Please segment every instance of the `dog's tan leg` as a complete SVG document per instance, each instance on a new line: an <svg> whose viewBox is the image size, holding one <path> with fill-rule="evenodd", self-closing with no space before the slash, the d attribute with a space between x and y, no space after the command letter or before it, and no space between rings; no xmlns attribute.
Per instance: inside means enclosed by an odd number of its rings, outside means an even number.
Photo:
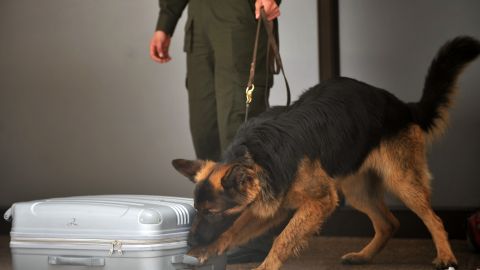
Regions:
<svg viewBox="0 0 480 270"><path fill-rule="evenodd" d="M261 217L255 216L247 223L239 224L230 228L222 234L218 240L214 243L216 251L220 254L224 253L228 249L233 247L242 245L259 236L260 236L267 231L283 222L288 216L288 210L280 210L272 217Z"/></svg>
<svg viewBox="0 0 480 270"><path fill-rule="evenodd" d="M210 257L215 255L224 253L229 248L247 243L248 241L261 235L269 229L279 224L288 217L288 211L279 211L274 217L268 218L261 218L255 215L250 209L246 209L228 230L227 230L214 242L208 246L194 249L189 252L189 255L197 257L200 261L204 261Z"/></svg>
<svg viewBox="0 0 480 270"><path fill-rule="evenodd" d="M441 220L433 211L430 204L430 174L427 167L424 138L423 132L416 126L412 126L407 132L396 139L382 145L377 164L382 164L376 168L384 177L385 187L403 201L407 207L411 209L416 215L420 217L430 232L436 247L437 252L437 256L433 262L434 266L438 268L445 268L449 266L455 266L457 262L448 241L448 237Z"/></svg>
<svg viewBox="0 0 480 270"><path fill-rule="evenodd" d="M336 199L333 204L332 201L329 197L327 200L321 201L304 201L302 205L297 210L285 228L276 239L267 257L261 265L255 270L275 270L280 268L284 261L288 259L292 255L296 255L307 245L309 237L319 230L323 221L333 210L336 205Z"/></svg>
<svg viewBox="0 0 480 270"><path fill-rule="evenodd" d="M233 236L229 247L230 248L237 246L240 246L246 243L255 238L260 236L270 229L279 225L287 219L289 215L288 210L280 209L275 215L274 217L270 218L258 217L253 221L248 224L239 231L235 232L231 232Z"/></svg>
<svg viewBox="0 0 480 270"><path fill-rule="evenodd" d="M339 185L346 198L347 202L356 209L366 214L370 219L373 225L375 232L375 236L361 251L349 253L342 256L342 262L348 264L361 264L370 262L373 257L385 246L387 242L399 227L399 222L393 215L385 205L383 187L380 179L372 173L364 173L358 175L352 176L339 181Z"/></svg>
<svg viewBox="0 0 480 270"><path fill-rule="evenodd" d="M452 251L448 240L448 236L445 230L442 222L439 217L435 214L430 205L430 193L429 189L421 184L423 181L418 179L412 171L400 179L391 179L389 182L390 188L394 194L404 202L406 206L412 210L417 216L419 216L430 232L436 247L437 252L437 256L433 262L434 266L438 268L446 268L450 266L457 266L457 261Z"/></svg>
<svg viewBox="0 0 480 270"><path fill-rule="evenodd" d="M198 258L200 262L206 261L210 257L222 253L230 246L235 235L251 223L257 223L258 221L255 216L250 209L246 208L242 213L235 221L231 227L221 234L219 238L214 242L205 247L197 247L192 249L187 253L190 255Z"/></svg>

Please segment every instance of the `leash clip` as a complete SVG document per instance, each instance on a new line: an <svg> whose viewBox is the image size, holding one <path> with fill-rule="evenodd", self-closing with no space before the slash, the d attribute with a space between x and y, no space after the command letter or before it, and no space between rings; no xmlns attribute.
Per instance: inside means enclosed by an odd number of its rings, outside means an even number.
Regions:
<svg viewBox="0 0 480 270"><path fill-rule="evenodd" d="M255 88L254 84L251 84L251 86L247 86L246 91L246 104L250 104L252 102L253 98L253 92Z"/></svg>

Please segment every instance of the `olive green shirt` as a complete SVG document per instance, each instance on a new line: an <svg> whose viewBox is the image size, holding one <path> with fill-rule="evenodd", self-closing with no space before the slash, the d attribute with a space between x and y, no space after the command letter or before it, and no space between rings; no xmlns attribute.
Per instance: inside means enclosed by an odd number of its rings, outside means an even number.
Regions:
<svg viewBox="0 0 480 270"><path fill-rule="evenodd" d="M184 9L188 2L188 0L159 0L160 11L157 22L156 29L158 32L159 30L163 31L169 35L172 36L178 21L181 16Z"/></svg>
<svg viewBox="0 0 480 270"><path fill-rule="evenodd" d="M182 13L189 1L190 0L159 0L160 10L156 27L156 31L163 31L169 35L172 36L174 32L177 23L182 14ZM281 0L276 0L277 4L280 5ZM254 4L255 0L248 0Z"/></svg>

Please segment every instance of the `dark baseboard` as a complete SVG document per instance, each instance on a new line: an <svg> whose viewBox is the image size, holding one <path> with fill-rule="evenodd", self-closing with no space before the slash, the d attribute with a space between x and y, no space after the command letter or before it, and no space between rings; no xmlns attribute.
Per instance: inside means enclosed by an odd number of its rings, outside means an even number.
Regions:
<svg viewBox="0 0 480 270"><path fill-rule="evenodd" d="M366 215L348 207L342 207L337 210L326 222L323 227L320 235L331 236L364 237L372 237L374 233L372 224ZM448 234L450 239L466 239L466 220L473 213L475 209L463 209L435 209L435 213L440 217ZM391 211L400 223L400 228L394 236L398 238L431 238L430 234L423 223L412 211L405 209L395 209Z"/></svg>
<svg viewBox="0 0 480 270"><path fill-rule="evenodd" d="M373 237L373 228L370 221L367 216L355 210L348 207L341 207L325 222L320 235L329 236L362 237ZM450 239L466 239L465 228L466 220L474 211L474 209L463 209L436 209L435 211L442 220L447 231ZM391 210L400 222L400 228L394 237L403 238L430 238L430 234L420 219L415 214L408 210L404 209ZM0 211L2 218L0 221L0 234L9 234L11 227L11 223L4 220L3 215L7 209L6 207L0 207Z"/></svg>
<svg viewBox="0 0 480 270"><path fill-rule="evenodd" d="M8 209L8 207L0 207L0 235L7 234L10 232L11 228L11 223L7 221L3 218L4 214Z"/></svg>

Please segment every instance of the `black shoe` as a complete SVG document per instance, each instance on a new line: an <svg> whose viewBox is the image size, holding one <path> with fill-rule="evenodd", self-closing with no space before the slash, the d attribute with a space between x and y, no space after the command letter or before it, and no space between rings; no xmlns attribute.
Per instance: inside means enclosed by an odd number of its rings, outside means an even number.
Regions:
<svg viewBox="0 0 480 270"><path fill-rule="evenodd" d="M260 250L257 250L246 247L237 247L227 252L227 264L238 264L242 263L261 262L265 259L268 254L268 252Z"/></svg>

